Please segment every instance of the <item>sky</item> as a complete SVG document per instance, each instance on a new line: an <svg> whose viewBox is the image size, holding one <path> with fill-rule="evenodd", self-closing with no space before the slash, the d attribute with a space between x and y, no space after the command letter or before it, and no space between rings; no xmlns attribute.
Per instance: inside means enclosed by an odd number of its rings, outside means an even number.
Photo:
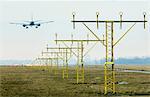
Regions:
<svg viewBox="0 0 150 97"><path fill-rule="evenodd" d="M10 0L1 0L0 3L0 59L32 59L39 56L40 52L45 48L47 43L51 47L57 46L54 41L55 39L55 33L59 34L58 35L58 39L71 39L71 33L74 39L86 39L87 34L89 34L91 39L97 39L80 23L76 24L76 29L73 29L71 21L72 19L72 12L76 13L75 20L96 20L96 12L100 12L99 20L119 20L119 12L122 11L123 13L123 20L143 20L143 12L146 12L146 19L149 21L150 14L149 9L150 11L150 1L146 0L142 1L142 0L135 1L129 0L130 1L125 0L121 1L117 0L114 1L110 0L92 1L94 0L82 1L45 1L41 0L35 1L37 0L30 1L24 0L20 1ZM115 58L126 57L124 58L137 57L150 57L150 23L148 22L146 25L146 29L143 28L143 23L137 24L135 26L115 47ZM23 21L30 20L32 15L34 20L55 21L52 23L42 25L37 29L33 27L33 28L26 29L19 25L13 25L9 23L12 22L22 23ZM87 56L92 59L99 59L105 57L105 49L102 44L98 43L89 53ZM119 30L119 24L114 24L114 32L115 36L114 37L115 41L121 37L133 23L129 24L123 24L123 28ZM90 27L101 39L105 29L105 24L99 24L99 28L97 31L95 23L87 23L88 27ZM85 42L85 52L94 44L89 42L88 46Z"/></svg>

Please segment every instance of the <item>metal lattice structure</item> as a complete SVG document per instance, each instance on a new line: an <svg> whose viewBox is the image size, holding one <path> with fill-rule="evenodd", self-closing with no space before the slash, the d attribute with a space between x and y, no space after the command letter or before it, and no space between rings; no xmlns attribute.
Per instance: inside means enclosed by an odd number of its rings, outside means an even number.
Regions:
<svg viewBox="0 0 150 97"><path fill-rule="evenodd" d="M59 52L56 52L58 55L63 61L63 65L62 74L63 79L66 78L68 79L68 62L70 58L71 56L71 50L65 47L47 47L47 50L59 50ZM51 52L46 52L49 53ZM54 53L54 52L53 51L53 53ZM60 54L60 55L59 56L59 54ZM70 57L69 56L70 54Z"/></svg>
<svg viewBox="0 0 150 97"><path fill-rule="evenodd" d="M42 56L44 54L53 54L56 56L54 57L47 56L45 57L37 58L37 60L39 60L40 64L43 64L43 61L46 65L50 64L53 65L53 61L56 61L55 65L57 68L55 69L58 69L58 59L63 60L63 66L62 77L68 79L68 73L69 75L68 68L68 62L71 57L72 53L73 54L77 57L76 72L76 76L77 84L81 82L82 83L84 83L84 55L85 57L84 50L84 43L93 42L100 42L105 48L105 60L106 58L104 65L104 94L110 94L108 93L115 94L116 92L116 86L115 71L114 52L114 48L125 36L137 23L143 23L144 25L144 30L146 27L146 15L145 11L143 14L144 18L143 20L123 20L123 13L121 12L119 13L120 17L120 20L99 20L99 14L100 13L96 12L96 20L75 20L75 12L72 13L73 17L73 20L70 22L73 22L73 27L75 30L75 23L81 23L95 36L96 40L88 40L90 39L82 40L84 39L78 40L74 39L68 40L58 40L57 37L57 33L56 36L56 45L58 41L59 42L63 42L66 47L48 47L47 45L47 50L46 52L42 52ZM122 29L122 25L125 23L133 23L121 37L117 40L114 39L114 25L116 24L120 24L120 29ZM101 39L85 24L88 23L96 23L97 30L98 29L100 28L98 23L104 24L105 28L105 32L103 35L103 39ZM76 47L69 46L65 43L69 43L68 42L73 44L74 43L78 44L76 46ZM49 52L48 50L53 50L58 50L56 51L58 52L54 51ZM76 54L75 52L76 49ZM69 56L70 53L70 58Z"/></svg>
<svg viewBox="0 0 150 97"><path fill-rule="evenodd" d="M145 20L122 20L122 16L123 14L122 12L118 13L120 14L120 20L98 20L99 13L97 11L96 15L96 19L95 21L93 20L89 21L91 20L75 20L75 12L72 13L73 17L73 21L70 22L73 22L73 27L75 30L75 23L83 23L84 26L99 40L101 39L84 23L96 23L98 29L99 27L99 23L101 23L105 24L105 42L102 42L103 46L104 45L106 53L105 52L106 58L106 59L104 67L104 94L112 93L112 94L116 93L115 77L114 56L114 46L119 43L122 38L134 27L136 23L144 23L144 29L146 28L145 23L147 22L145 18L146 18L146 14L145 12L143 13L144 19ZM116 42L114 42L114 24L118 24L118 23L120 24L120 28L122 28L122 24L125 23L134 23Z"/></svg>
<svg viewBox="0 0 150 97"><path fill-rule="evenodd" d="M114 94L115 92L115 77L114 62L114 57L113 52L114 54L113 47L113 32L114 34L113 29L113 22L109 23L106 23L106 37L105 41L106 39L105 45L106 43L106 60L104 68L105 85L105 95L109 90L112 91ZM109 38L110 37L112 38Z"/></svg>
<svg viewBox="0 0 150 97"><path fill-rule="evenodd" d="M77 49L77 53L76 57L77 57L76 72L76 80L77 78L76 82L77 84L80 83L84 83L84 77L85 79L84 74L84 59L83 61L84 53L84 43L91 42L95 42L102 41L104 40L78 40L74 39L68 40L59 40L57 39L54 41L59 42L64 42L65 43L66 42L77 43L77 47L76 45ZM67 47L68 47L67 45L65 44ZM71 47L69 47L69 48L73 48Z"/></svg>

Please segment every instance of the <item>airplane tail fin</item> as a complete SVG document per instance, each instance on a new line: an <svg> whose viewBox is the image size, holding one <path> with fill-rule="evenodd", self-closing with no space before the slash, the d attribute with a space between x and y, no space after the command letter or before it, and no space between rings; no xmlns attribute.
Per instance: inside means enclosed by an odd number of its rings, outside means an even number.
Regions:
<svg viewBox="0 0 150 97"><path fill-rule="evenodd" d="M31 21L33 21L33 13L31 13Z"/></svg>

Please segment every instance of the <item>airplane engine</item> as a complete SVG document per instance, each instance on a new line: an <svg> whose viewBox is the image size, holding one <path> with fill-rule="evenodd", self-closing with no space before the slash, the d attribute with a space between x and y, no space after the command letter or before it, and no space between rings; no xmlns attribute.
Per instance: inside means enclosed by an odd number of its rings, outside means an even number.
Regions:
<svg viewBox="0 0 150 97"><path fill-rule="evenodd" d="M37 28L38 28L38 26L34 27Z"/></svg>
<svg viewBox="0 0 150 97"><path fill-rule="evenodd" d="M39 26L40 26L40 24L36 25Z"/></svg>
<svg viewBox="0 0 150 97"><path fill-rule="evenodd" d="M26 25L21 25L24 27L26 27Z"/></svg>

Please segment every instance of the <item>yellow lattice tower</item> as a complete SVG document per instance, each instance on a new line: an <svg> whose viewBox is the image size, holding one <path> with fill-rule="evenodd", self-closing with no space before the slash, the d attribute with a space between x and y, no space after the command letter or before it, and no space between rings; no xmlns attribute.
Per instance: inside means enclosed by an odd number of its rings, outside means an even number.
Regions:
<svg viewBox="0 0 150 97"><path fill-rule="evenodd" d="M65 62L66 58L65 60L66 56L64 59L63 55L67 55L65 54L68 53L67 54L71 52L65 52L59 51L50 51L52 52L47 51L45 52L41 52L44 54L50 54L50 56L55 55L57 55L55 57L57 58L56 63L56 65L54 69L55 71L55 75L57 73L58 69L59 65L58 67L59 63L59 59L61 59L63 62L64 65L66 61Z"/></svg>
<svg viewBox="0 0 150 97"><path fill-rule="evenodd" d="M51 60L51 67L50 65L51 72L53 69L52 68L53 66L56 67L57 66L57 62L56 61L62 58L54 57L39 57L36 59L44 62L44 63L48 61L46 60ZM56 69L55 67L54 70L54 71L56 75ZM55 63L54 64L54 62L55 62Z"/></svg>
<svg viewBox="0 0 150 97"><path fill-rule="evenodd" d="M106 27L105 25L106 29L105 28L106 32L105 35L106 33L106 40L105 38L106 42L105 40L106 48L106 60L104 68L104 71L105 75L104 73L105 81L105 93L106 95L109 90L113 92L114 94L115 92L115 74L114 65L113 50L113 43L114 45L113 40L113 22L106 22Z"/></svg>
<svg viewBox="0 0 150 97"><path fill-rule="evenodd" d="M63 42L65 45L66 46L69 48L73 48L71 47L69 47L64 43L68 42L73 43L77 43L77 50L76 48L77 52L77 55L75 54L77 58L76 71L76 81L77 85L79 83L84 83L84 63L83 59L84 55L84 50L83 52L84 48L84 45L82 44L89 42L93 42L104 41L102 40L88 40L90 39L86 40L78 40L74 39L68 40L59 40L57 39L54 41L59 42Z"/></svg>
<svg viewBox="0 0 150 97"><path fill-rule="evenodd" d="M87 20L75 20L75 12L72 13L73 17L73 21L70 22L73 22L73 28L75 28L75 23L82 23L95 37L96 38L99 40L101 39L84 23L96 23L97 27L98 28L99 28L98 24L101 23L105 24L105 42L103 41L104 42L99 41L102 43L106 50L106 61L104 67L104 94L112 93L112 94L116 93L115 79L115 75L114 58L114 48L127 33L134 27L136 23L144 23L144 29L146 28L145 23L147 22L145 18L146 18L146 12L143 12L144 20L123 20L122 17L123 13L121 12L119 13L120 17L120 20L98 20L99 13L97 11L96 14L96 21L94 20L91 21ZM134 23L116 42L114 42L114 24L118 24L118 23L120 24L120 28L122 28L122 24L125 23Z"/></svg>
<svg viewBox="0 0 150 97"><path fill-rule="evenodd" d="M62 76L63 78L67 78L68 80L68 62L70 58L69 55L71 56L71 50L70 52L71 48L61 47L47 47L48 50L59 50L59 54L61 54L62 56L61 57L63 60L63 65L62 72ZM61 55L59 55L59 56L60 56Z"/></svg>
<svg viewBox="0 0 150 97"><path fill-rule="evenodd" d="M68 54L70 54L71 53L66 50L66 51L51 51L51 52L48 51L48 52L43 52L43 53L47 53L47 54L56 54L58 58L60 58L63 61L63 78L65 78L65 77L68 78ZM47 49L54 49L54 48L49 48L47 47ZM66 71L67 73L65 74L65 72L64 71ZM57 71L58 67L56 68ZM67 65L65 66L65 65ZM64 68L66 68L64 69ZM56 49L56 48L55 49ZM57 64L58 64L58 63ZM67 71L66 70L67 70Z"/></svg>

